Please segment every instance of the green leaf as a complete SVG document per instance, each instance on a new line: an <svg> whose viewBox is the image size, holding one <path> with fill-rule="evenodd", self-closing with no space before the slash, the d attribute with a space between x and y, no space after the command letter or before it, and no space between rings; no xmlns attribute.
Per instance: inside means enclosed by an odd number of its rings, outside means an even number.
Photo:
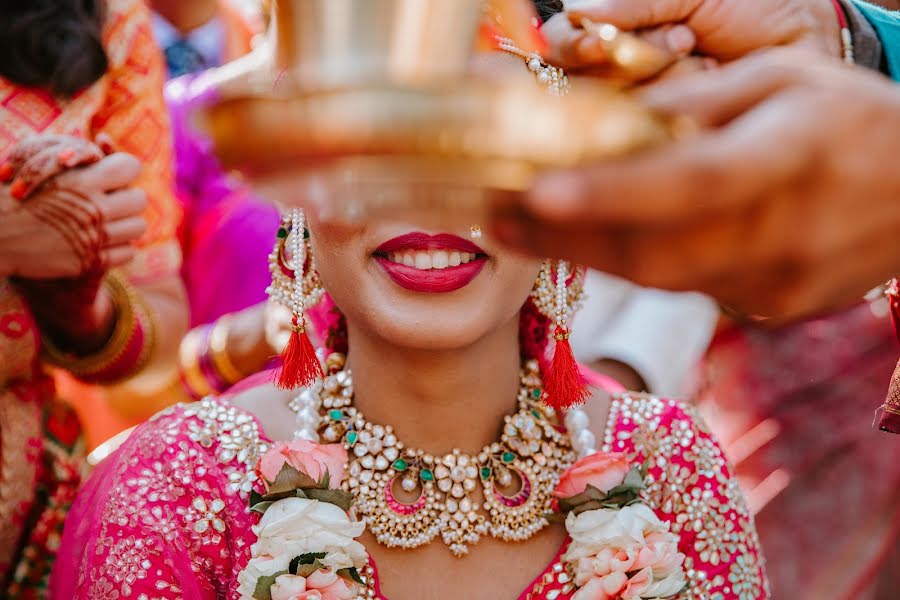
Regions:
<svg viewBox="0 0 900 600"><path fill-rule="evenodd" d="M318 560L316 560L310 564L302 564L298 565L296 574L304 577L308 577L317 571L327 568Z"/></svg>
<svg viewBox="0 0 900 600"><path fill-rule="evenodd" d="M317 561L323 559L327 556L327 552L319 552L317 553L307 553L295 558L294 560L298 560L300 564L305 565L309 565L313 564Z"/></svg>
<svg viewBox="0 0 900 600"><path fill-rule="evenodd" d="M331 480L330 472L326 469L325 473L322 479L318 485L323 489L327 490L330 486L330 478Z"/></svg>
<svg viewBox="0 0 900 600"><path fill-rule="evenodd" d="M308 475L297 470L285 463L273 482L270 482L269 490L266 496L287 492L293 493L297 489L316 487L317 483Z"/></svg>
<svg viewBox="0 0 900 600"><path fill-rule="evenodd" d="M257 584L252 597L256 600L272 600L271 593L271 587L279 576L287 574L291 574L287 571L282 571L268 576L262 576L258 579Z"/></svg>
<svg viewBox="0 0 900 600"><path fill-rule="evenodd" d="M260 514L264 514L267 509L275 502L272 501L261 501L251 505L251 512L255 512Z"/></svg>
<svg viewBox="0 0 900 600"><path fill-rule="evenodd" d="M263 496L255 490L251 490L250 495L249 503L251 508L264 500Z"/></svg>
<svg viewBox="0 0 900 600"><path fill-rule="evenodd" d="M338 570L336 574L346 579L349 579L361 585L365 584L364 583L357 570L355 567Z"/></svg>
<svg viewBox="0 0 900 600"><path fill-rule="evenodd" d="M353 496L349 493L342 490L314 489L308 489L303 491L308 498L333 504L339 507L346 512L349 512L353 502Z"/></svg>

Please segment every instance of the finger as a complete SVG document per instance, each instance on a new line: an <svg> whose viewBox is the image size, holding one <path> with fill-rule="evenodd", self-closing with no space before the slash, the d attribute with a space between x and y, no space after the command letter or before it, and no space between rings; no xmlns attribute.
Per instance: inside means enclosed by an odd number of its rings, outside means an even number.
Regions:
<svg viewBox="0 0 900 600"><path fill-rule="evenodd" d="M706 71L649 87L641 95L641 100L651 108L665 114L687 116L702 126L717 126L728 122L788 86L797 85L805 79L804 73L805 67L791 55L771 52L736 61L713 71Z"/></svg>
<svg viewBox="0 0 900 600"><path fill-rule="evenodd" d="M525 209L538 218L551 222L587 221L599 225L617 223L666 224L705 217L717 212L741 210L750 201L765 194L806 170L813 157L802 149L807 132L801 129L807 125L794 115L796 107L789 105L778 109L756 111L723 130L704 132L689 139L632 157L600 163L581 169L553 173L542 176L524 200ZM782 135L785 143L771 143Z"/></svg>
<svg viewBox="0 0 900 600"><path fill-rule="evenodd" d="M47 148L61 143L68 139L67 136L55 135L37 135L27 138L15 146L6 161L0 167L0 180L5 181L10 181L29 158Z"/></svg>
<svg viewBox="0 0 900 600"><path fill-rule="evenodd" d="M20 200L24 199L53 177L66 170L64 162L69 156L70 149L60 144L45 146L43 149L29 157L19 170L10 188L10 192L13 197Z"/></svg>
<svg viewBox="0 0 900 600"><path fill-rule="evenodd" d="M61 151L58 155L59 161L61 165L67 168L72 168L94 164L104 157L104 153L98 145L81 139L81 143L72 145Z"/></svg>
<svg viewBox="0 0 900 600"><path fill-rule="evenodd" d="M109 222L134 217L138 217L142 215L146 209L147 205L147 195L141 188L127 188L109 193L103 196L97 201L97 205L100 210L103 217L104 221Z"/></svg>
<svg viewBox="0 0 900 600"><path fill-rule="evenodd" d="M129 244L139 239L147 231L147 224L145 219L141 217L134 217L111 222L105 224L106 242L107 246L115 246Z"/></svg>
<svg viewBox="0 0 900 600"><path fill-rule="evenodd" d="M549 64L566 69L573 70L581 69L606 63L610 60L610 56L603 41L597 37L580 28L575 27L564 14L558 14L547 21L542 29L548 43L548 48L545 58Z"/></svg>
<svg viewBox="0 0 900 600"><path fill-rule="evenodd" d="M583 18L602 23L608 23L629 31L685 21L703 0L566 0L564 4L567 14L577 23Z"/></svg>
<svg viewBox="0 0 900 600"><path fill-rule="evenodd" d="M102 151L104 155L110 155L116 152L115 145L114 141L110 135L106 133L99 133L95 139L95 143Z"/></svg>
<svg viewBox="0 0 900 600"><path fill-rule="evenodd" d="M136 254L135 248L129 245L107 248L101 251L99 255L99 261L101 266L106 270L113 268L125 266L133 260Z"/></svg>
<svg viewBox="0 0 900 600"><path fill-rule="evenodd" d="M118 152L104 158L95 164L82 169L74 170L62 174L57 178L58 186L83 191L98 191L110 192L131 185L141 172L141 164L139 160L130 154Z"/></svg>

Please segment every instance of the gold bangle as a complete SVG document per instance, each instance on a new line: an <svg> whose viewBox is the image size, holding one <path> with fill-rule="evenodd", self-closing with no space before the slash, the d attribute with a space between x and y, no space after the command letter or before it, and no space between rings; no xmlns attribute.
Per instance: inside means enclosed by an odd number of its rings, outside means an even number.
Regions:
<svg viewBox="0 0 900 600"><path fill-rule="evenodd" d="M109 294L116 312L114 329L108 342L96 353L86 356L81 356L62 350L48 336L42 336L42 348L45 360L52 365L67 370L80 379L97 379L107 383L114 383L127 378L140 371L148 361L155 343L155 325L152 317L152 313L128 281L118 271L110 271L103 280L103 287ZM134 352L134 343L142 343L136 356L128 358ZM132 360L130 365L122 365L116 364L124 360ZM140 339L136 339L140 333Z"/></svg>
<svg viewBox="0 0 900 600"><path fill-rule="evenodd" d="M191 393L200 398L208 396L214 393L213 387L202 373L200 366L200 354L203 342L204 328L200 327L189 332L183 339L179 348L179 360L182 376Z"/></svg>
<svg viewBox="0 0 900 600"><path fill-rule="evenodd" d="M219 318L214 325L210 333L208 348L210 359L219 374L227 384L232 385L244 379L245 375L234 365L228 353L227 343L229 331L234 319L233 314L226 314Z"/></svg>

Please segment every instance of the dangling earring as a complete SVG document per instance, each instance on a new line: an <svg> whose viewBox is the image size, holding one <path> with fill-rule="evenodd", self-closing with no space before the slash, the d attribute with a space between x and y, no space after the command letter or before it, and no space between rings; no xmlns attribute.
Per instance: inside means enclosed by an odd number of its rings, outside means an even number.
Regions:
<svg viewBox="0 0 900 600"><path fill-rule="evenodd" d="M286 389L309 386L324 375L322 369L306 330L307 323L304 312L306 308L318 302L324 292L315 269L309 242L309 235L305 225L305 216L302 209L292 209L282 216L281 226L278 231L275 247L269 258L272 284L267 290L270 299L288 308L292 315L292 329L289 340L281 354L281 361L276 377L278 387Z"/></svg>
<svg viewBox="0 0 900 600"><path fill-rule="evenodd" d="M584 294L584 268L579 266L571 267L567 261L555 261L548 259L543 264L532 294L535 304L540 312L551 320L550 334L556 343L551 363L545 367L543 375L544 393L544 402L556 410L560 411L585 402L590 395L587 382L574 357L569 340L571 329L571 318L580 307Z"/></svg>

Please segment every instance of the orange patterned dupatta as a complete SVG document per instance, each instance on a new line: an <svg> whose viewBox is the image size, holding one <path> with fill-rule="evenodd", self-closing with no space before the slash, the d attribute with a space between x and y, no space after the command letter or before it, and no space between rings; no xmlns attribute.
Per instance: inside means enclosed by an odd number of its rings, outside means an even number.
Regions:
<svg viewBox="0 0 900 600"><path fill-rule="evenodd" d="M137 284L179 271L180 250L174 235L181 214L171 189L172 157L168 118L162 95L164 65L152 39L148 9L141 0L107 0L104 42L111 66L104 77L69 100L56 99L42 90L19 86L0 77L0 160L4 159L18 142L33 134L56 133L94 138L101 132L110 136L118 148L136 155L144 164L143 174L136 184L148 194L148 231L142 241L138 259L126 270L130 280ZM71 410L56 400L53 382L43 371L38 358L39 336L26 304L6 279L0 282L0 484L0 598L43 598L53 556L62 531L63 520L80 484L83 448L78 422ZM98 416L109 418L110 411L102 390L67 381L62 394L94 417L91 424L96 425ZM113 432L123 428L117 424L106 424Z"/></svg>
<svg viewBox="0 0 900 600"><path fill-rule="evenodd" d="M109 69L102 79L70 99L57 99L40 89L22 87L0 77L0 160L4 159L18 142L32 134L55 133L95 138L100 132L109 135L117 149L133 154L143 162L143 172L134 185L146 191L148 198L147 221L149 225L136 260L127 268L126 275L132 284L139 285L179 272L181 262L180 248L175 233L181 220L181 209L172 189L173 165L169 120L162 93L165 76L164 62L152 36L149 12L142 0L107 0L104 43L109 59ZM145 414L125 414L125 410L135 411L135 407L110 407L110 395L100 388L83 385L64 375L59 375L57 383L61 396L70 401L82 416L91 415L90 420L84 419L86 434L90 442L97 443L130 426Z"/></svg>

